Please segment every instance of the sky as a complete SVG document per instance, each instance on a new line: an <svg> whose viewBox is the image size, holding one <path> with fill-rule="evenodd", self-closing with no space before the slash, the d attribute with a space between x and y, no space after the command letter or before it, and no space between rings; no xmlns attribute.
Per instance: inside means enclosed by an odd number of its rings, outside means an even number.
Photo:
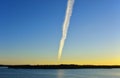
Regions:
<svg viewBox="0 0 120 78"><path fill-rule="evenodd" d="M120 0L75 0L75 1L71 18L67 37L64 48L63 49L63 53L60 61L58 63L57 58L59 44L62 34L62 26L64 21L67 4L67 0L0 0L0 64L102 64L113 65L115 64L120 65L120 21Z"/></svg>

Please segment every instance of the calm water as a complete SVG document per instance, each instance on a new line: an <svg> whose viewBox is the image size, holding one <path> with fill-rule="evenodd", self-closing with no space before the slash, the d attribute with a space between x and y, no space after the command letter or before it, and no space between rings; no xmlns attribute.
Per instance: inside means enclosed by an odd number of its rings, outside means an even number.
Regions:
<svg viewBox="0 0 120 78"><path fill-rule="evenodd" d="M16 69L18 70L14 69L0 68L0 78L120 78L120 69L65 69L67 70L63 69L59 69L61 70L55 69L56 70L50 69L52 70L45 69L47 70L37 69Z"/></svg>

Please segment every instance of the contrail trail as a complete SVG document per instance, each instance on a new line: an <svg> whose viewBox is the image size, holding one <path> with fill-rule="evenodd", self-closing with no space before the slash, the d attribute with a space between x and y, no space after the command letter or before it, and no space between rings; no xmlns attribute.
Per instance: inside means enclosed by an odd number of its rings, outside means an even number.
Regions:
<svg viewBox="0 0 120 78"><path fill-rule="evenodd" d="M72 13L72 9L74 4L74 0L68 0L66 12L65 19L63 25L62 34L62 38L61 38L58 52L58 60L60 60L62 54L63 46L64 48L64 43L66 38L69 25L70 19Z"/></svg>

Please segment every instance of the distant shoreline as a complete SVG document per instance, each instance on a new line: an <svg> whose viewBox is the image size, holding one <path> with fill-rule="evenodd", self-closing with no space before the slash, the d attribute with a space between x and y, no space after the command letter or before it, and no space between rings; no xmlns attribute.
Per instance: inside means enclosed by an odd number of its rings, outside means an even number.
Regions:
<svg viewBox="0 0 120 78"><path fill-rule="evenodd" d="M7 67L11 69L107 69L120 68L120 65L81 65L67 64L63 64L59 65L0 65L0 67Z"/></svg>

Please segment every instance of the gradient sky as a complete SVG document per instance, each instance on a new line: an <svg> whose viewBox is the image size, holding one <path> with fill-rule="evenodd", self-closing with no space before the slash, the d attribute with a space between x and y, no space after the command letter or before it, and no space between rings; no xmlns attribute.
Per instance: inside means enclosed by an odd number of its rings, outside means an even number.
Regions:
<svg viewBox="0 0 120 78"><path fill-rule="evenodd" d="M67 0L0 0L0 64L58 64L57 57L59 45L59 42L61 38L62 31L62 27L65 15L67 3ZM62 57L60 63L69 64L120 64L120 0L75 0L73 11L71 18L70 25L68 32L68 34L63 51Z"/></svg>

